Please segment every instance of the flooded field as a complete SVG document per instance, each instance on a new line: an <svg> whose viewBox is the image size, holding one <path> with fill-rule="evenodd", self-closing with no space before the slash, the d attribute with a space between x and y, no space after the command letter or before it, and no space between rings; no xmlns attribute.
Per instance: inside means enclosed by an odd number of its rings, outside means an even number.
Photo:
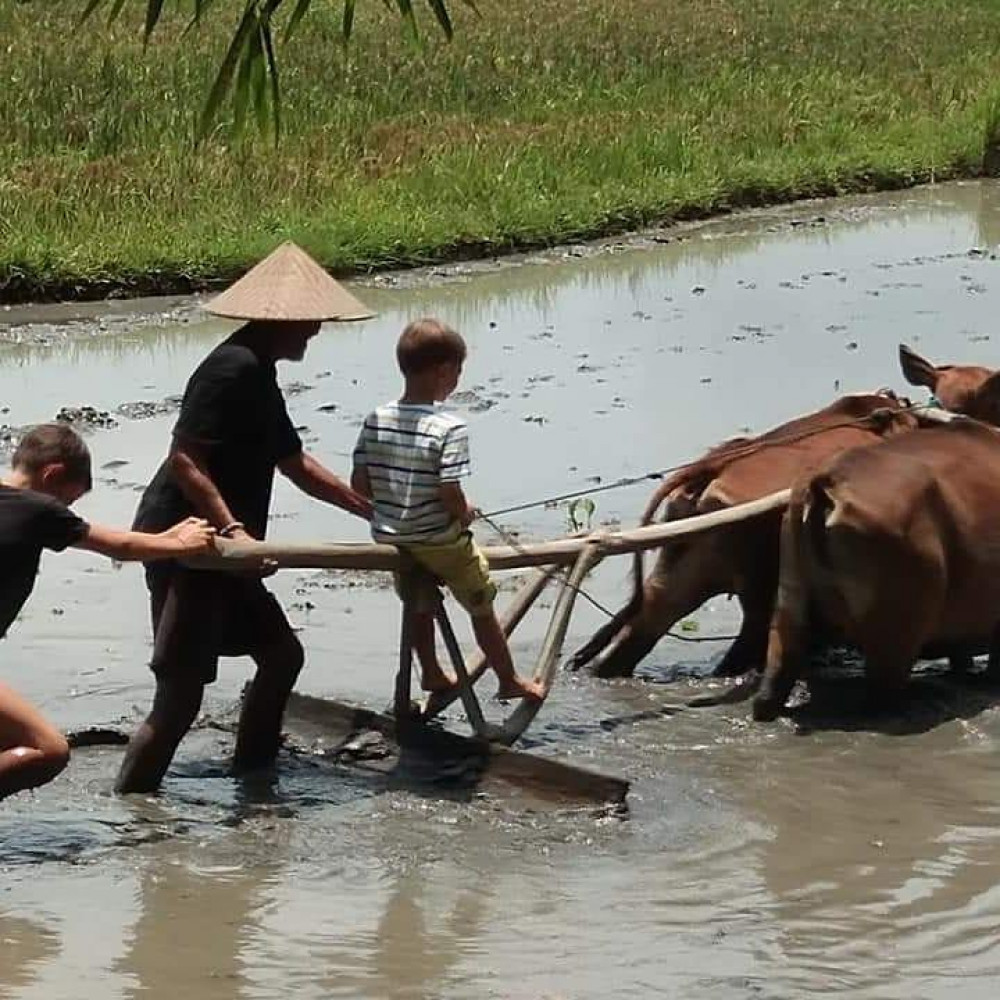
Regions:
<svg viewBox="0 0 1000 1000"><path fill-rule="evenodd" d="M460 792L393 784L310 755L285 755L276 776L238 782L226 774L231 712L249 664L229 660L206 702L207 718L183 745L160 797L119 799L110 793L121 750L83 749L53 786L0 804L0 997L5 998L425 998L792 998L821 993L874 999L992 996L1000 969L999 694L924 670L908 707L890 718L865 715L856 678L825 679L808 713L770 725L751 725L746 706L675 711L682 698L717 684L705 676L723 645L664 640L642 667L642 680L609 683L563 674L524 745L631 779L628 819L488 789ZM894 355L901 340L934 359L999 363L994 249L1000 240L1000 186L972 183L758 213L617 244L378 280L359 292L381 315L362 325L328 328L303 363L281 367L292 414L312 450L344 474L363 413L397 391L392 346L406 318L439 314L464 332L472 352L457 405L471 422L475 470L470 496L487 511L665 468L734 433L761 430L847 391L904 385ZM63 407L90 407L98 487L79 507L90 518L125 523L166 448L178 395L195 364L230 327L207 321L193 302L179 301L0 311L0 422L13 428L52 417ZM145 591L140 571L73 553L46 557L34 598L0 650L2 676L66 727L132 724L151 696ZM289 570L273 581L308 649L301 690L382 708L391 691L398 606L385 580ZM271 538L290 540L364 539L366 527L278 485ZM524 539L564 533L566 509L537 507L500 520ZM633 522L645 501L644 485L598 495L595 522ZM628 589L628 564L605 563L586 588L601 602L616 607ZM737 623L732 604L719 600L695 615L688 636L728 635ZM513 645L521 664L536 654L544 622L532 617ZM581 602L571 630L570 647L602 623L601 612Z"/></svg>

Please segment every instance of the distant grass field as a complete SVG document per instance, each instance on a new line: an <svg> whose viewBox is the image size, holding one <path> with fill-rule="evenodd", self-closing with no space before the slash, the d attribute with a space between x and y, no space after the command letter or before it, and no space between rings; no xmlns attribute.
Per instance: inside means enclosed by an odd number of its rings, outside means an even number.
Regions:
<svg viewBox="0 0 1000 1000"><path fill-rule="evenodd" d="M341 2L320 0L283 52L284 136L279 146L251 129L240 136L225 124L200 148L193 147L194 122L241 5L225 0L202 35L179 41L180 19L165 23L144 55L136 20L76 27L80 3L0 0L0 298L180 289L234 274L287 238L294 238L338 271L364 270L572 239L745 205L980 172L1000 130L1000 4L985 0L481 0L481 17L456 8L456 39L448 45L427 21L424 49L416 50L377 0L361 0L354 38L346 49L339 38Z"/></svg>

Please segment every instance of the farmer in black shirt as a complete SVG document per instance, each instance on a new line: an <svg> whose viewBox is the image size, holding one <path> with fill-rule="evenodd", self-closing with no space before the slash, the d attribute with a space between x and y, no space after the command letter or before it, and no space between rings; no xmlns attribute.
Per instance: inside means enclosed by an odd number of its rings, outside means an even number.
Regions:
<svg viewBox="0 0 1000 1000"><path fill-rule="evenodd" d="M70 545L91 550L121 561L162 559L202 553L212 547L213 530L202 520L190 519L155 535L114 530L85 522L68 508L91 487L91 459L84 441L66 424L52 424L35 427L23 436L12 458L12 469L0 482L0 637L5 636L33 589L42 550L62 551ZM10 689L0 683L0 798L51 781L67 764L70 749L63 735L42 717L36 709Z"/></svg>
<svg viewBox="0 0 1000 1000"><path fill-rule="evenodd" d="M275 362L301 359L323 320L362 318L370 314L300 249L286 243L208 306L209 312L250 321L212 351L196 370L187 384L169 455L142 496L134 526L152 531L187 514L204 516L221 536L237 540L264 539L275 468L309 495L363 517L370 517L370 504L305 451L290 420L276 380ZM303 650L278 603L257 576L193 569L172 562L147 568L154 636L152 663L157 687L150 715L132 738L118 781L119 792L146 791L157 788L178 746L200 709L205 685L216 680L218 656L250 655L256 662L256 674L246 693L237 734L234 763L241 770L271 764L278 750L283 711L303 662Z"/></svg>

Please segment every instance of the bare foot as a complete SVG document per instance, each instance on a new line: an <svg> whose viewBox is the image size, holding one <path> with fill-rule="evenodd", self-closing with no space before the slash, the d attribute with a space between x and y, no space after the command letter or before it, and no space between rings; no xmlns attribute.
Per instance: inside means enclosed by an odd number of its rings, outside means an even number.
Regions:
<svg viewBox="0 0 1000 1000"><path fill-rule="evenodd" d="M440 694L447 693L453 690L457 687L457 679L447 674L442 671L438 674L423 677L421 681L421 686L422 690L431 694Z"/></svg>
<svg viewBox="0 0 1000 1000"><path fill-rule="evenodd" d="M540 683L532 680L528 680L516 675L507 683L501 683L497 693L497 700L504 701L522 699L534 701L542 701L546 694L544 686Z"/></svg>

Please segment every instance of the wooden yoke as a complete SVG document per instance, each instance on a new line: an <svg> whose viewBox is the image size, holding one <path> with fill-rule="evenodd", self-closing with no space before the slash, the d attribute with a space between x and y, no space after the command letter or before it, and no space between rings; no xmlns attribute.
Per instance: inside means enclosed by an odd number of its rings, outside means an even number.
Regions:
<svg viewBox="0 0 1000 1000"><path fill-rule="evenodd" d="M658 547L671 540L698 534L786 508L792 491L785 489L753 501L710 513L618 532L596 532L588 536L564 538L554 541L511 546L486 546L481 550L494 571L535 566L572 566L584 549L595 541L600 541L602 556L617 555ZM292 544L255 542L236 542L225 539L216 539L217 553L185 561L191 565L208 569L237 570L256 566L262 560L271 560L280 568L317 568L373 570L396 570L401 565L397 549L390 545L371 543Z"/></svg>

